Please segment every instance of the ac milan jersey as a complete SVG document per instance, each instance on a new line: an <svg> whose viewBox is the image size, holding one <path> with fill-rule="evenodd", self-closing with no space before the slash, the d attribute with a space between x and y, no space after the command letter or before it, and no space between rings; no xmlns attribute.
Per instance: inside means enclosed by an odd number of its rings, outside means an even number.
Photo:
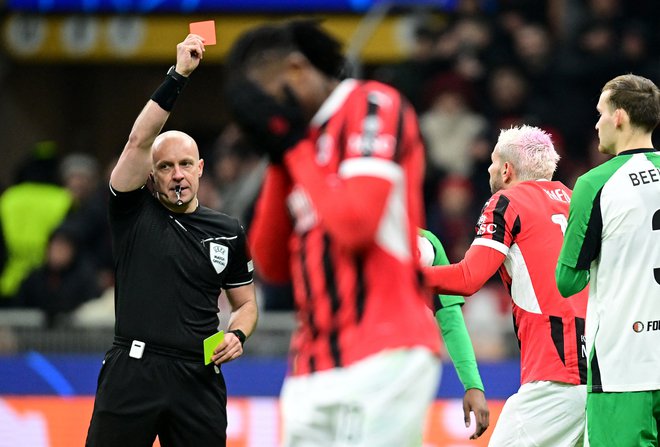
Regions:
<svg viewBox="0 0 660 447"><path fill-rule="evenodd" d="M587 294L586 290L567 299L562 297L557 289L554 273L567 222L571 191L559 181L526 181L506 190L500 191L492 196L485 205L476 227L476 237L473 244L488 246L503 253L506 257L499 273L512 298L514 324L521 351L521 383L539 380L579 384L585 384L587 370L584 334Z"/></svg>
<svg viewBox="0 0 660 447"><path fill-rule="evenodd" d="M359 250L350 250L340 244L329 234L302 185L294 185L286 201L294 220L294 229L290 247L291 251L292 276L299 327L292 340L292 374L303 374L348 365L385 349L425 347L437 353L441 341L430 307L431 296L422 290L416 254L416 236L423 217L421 186L423 171L423 147L413 110L396 91L380 83L345 80L337 87L312 120L310 137L316 146L316 163L327 176L343 179L354 177L376 177L391 182L391 191L374 239L368 246ZM366 194L362 197L365 208L370 206L370 197Z"/></svg>

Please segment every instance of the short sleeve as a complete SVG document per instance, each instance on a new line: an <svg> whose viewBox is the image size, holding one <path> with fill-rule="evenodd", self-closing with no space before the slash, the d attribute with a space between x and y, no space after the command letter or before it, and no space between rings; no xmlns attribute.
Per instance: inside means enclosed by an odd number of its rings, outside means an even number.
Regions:
<svg viewBox="0 0 660 447"><path fill-rule="evenodd" d="M600 205L600 198L602 187L598 188L587 176L581 176L577 181L572 194L568 222L558 262L575 269L582 270L590 270L591 262L598 257L600 251L601 235L603 226Z"/></svg>
<svg viewBox="0 0 660 447"><path fill-rule="evenodd" d="M227 273L223 279L223 283L222 287L226 289L238 287L249 284L253 282L253 275L254 267L244 229L236 220L237 230L237 237L233 242L231 246L232 251L230 257Z"/></svg>
<svg viewBox="0 0 660 447"><path fill-rule="evenodd" d="M145 185L143 187L134 191L122 192L117 191L109 184L110 191L109 200L109 212L111 216L121 216L130 214L138 209L148 197L149 193Z"/></svg>
<svg viewBox="0 0 660 447"><path fill-rule="evenodd" d="M483 245L494 249L506 255L520 230L520 219L509 198L500 192L498 192L489 199L484 206L475 228L476 235L472 245Z"/></svg>

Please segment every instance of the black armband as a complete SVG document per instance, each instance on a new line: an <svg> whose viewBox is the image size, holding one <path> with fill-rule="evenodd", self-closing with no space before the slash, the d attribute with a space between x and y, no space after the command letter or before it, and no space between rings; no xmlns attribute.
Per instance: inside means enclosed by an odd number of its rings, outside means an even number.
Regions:
<svg viewBox="0 0 660 447"><path fill-rule="evenodd" d="M187 81L186 77L181 75L175 71L175 67L173 65L169 70L164 81L156 90L152 95L151 98L154 102L158 103L160 107L167 111L171 111L178 96L181 92Z"/></svg>
<svg viewBox="0 0 660 447"><path fill-rule="evenodd" d="M245 342L247 337L246 336L240 329L234 329L227 332L232 333L238 338L241 343L242 347L243 346Z"/></svg>

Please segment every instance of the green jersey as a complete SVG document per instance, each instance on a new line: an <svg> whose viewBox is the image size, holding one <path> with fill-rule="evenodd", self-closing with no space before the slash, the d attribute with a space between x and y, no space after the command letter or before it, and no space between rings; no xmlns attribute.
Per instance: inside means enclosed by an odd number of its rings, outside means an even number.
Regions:
<svg viewBox="0 0 660 447"><path fill-rule="evenodd" d="M473 388L485 391L480 377L473 348L465 323L461 309L461 305L465 303L464 297L458 296L441 294L434 300L435 316L448 352L461 382L466 390ZM421 264L427 266L448 265L449 261L443 246L436 236L428 230L420 230L420 235L418 239L418 246Z"/></svg>
<svg viewBox="0 0 660 447"><path fill-rule="evenodd" d="M660 153L651 148L626 151L583 175L577 180L573 193L564 241L558 263L558 281L568 283L573 279L565 276L584 277L589 270L590 288L586 322L586 344L589 355L588 386L591 392L622 392L660 389L660 260Z"/></svg>

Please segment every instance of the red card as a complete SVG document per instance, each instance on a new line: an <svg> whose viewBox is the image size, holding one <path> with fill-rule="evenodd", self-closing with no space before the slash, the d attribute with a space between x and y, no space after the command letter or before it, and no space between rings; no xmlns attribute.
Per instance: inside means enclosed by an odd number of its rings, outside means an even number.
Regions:
<svg viewBox="0 0 660 447"><path fill-rule="evenodd" d="M204 45L216 45L216 41L215 20L210 20L208 21L196 22L192 22L189 26L191 34L196 34L200 36L204 39Z"/></svg>

